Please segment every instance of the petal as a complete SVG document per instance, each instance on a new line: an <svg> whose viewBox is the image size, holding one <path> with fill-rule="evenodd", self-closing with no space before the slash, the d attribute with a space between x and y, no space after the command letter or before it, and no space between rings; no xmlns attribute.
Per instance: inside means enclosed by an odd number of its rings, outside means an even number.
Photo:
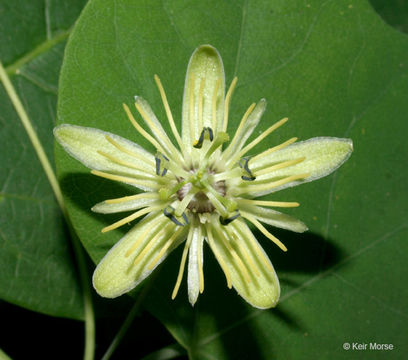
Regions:
<svg viewBox="0 0 408 360"><path fill-rule="evenodd" d="M136 210L145 207L159 204L158 197L155 193L142 193L135 196L129 196L121 199L107 200L99 203L92 207L92 211L99 213L107 214L114 213Z"/></svg>
<svg viewBox="0 0 408 360"><path fill-rule="evenodd" d="M62 124L54 129L54 134L57 140L70 155L84 164L88 168L117 174L155 179L154 171L155 167L154 158L151 154L136 144L119 136L97 129L66 124ZM144 185L137 187L147 190L152 190L147 180ZM122 150L110 142L108 138L118 145Z"/></svg>
<svg viewBox="0 0 408 360"><path fill-rule="evenodd" d="M343 164L350 156L353 150L352 140L339 138L327 137L317 137L301 142L293 144L268 156L262 157L255 157L253 161L249 160L249 166L255 177L258 169L264 169L282 162L304 158L300 163L272 171L257 177L255 181L243 183L243 188L245 188L245 192L254 196L260 196L290 187L315 180L330 174ZM291 176L301 174L310 174L305 179L295 180L279 186L274 186L272 182Z"/></svg>
<svg viewBox="0 0 408 360"><path fill-rule="evenodd" d="M225 81L224 70L222 60L217 50L213 47L209 45L202 45L195 50L190 59L188 66L185 83L183 99L182 128L182 139L189 149L194 141L198 139L203 127L210 127L214 130L221 131L223 125Z"/></svg>
<svg viewBox="0 0 408 360"><path fill-rule="evenodd" d="M213 224L208 237L209 244L225 274L227 279L242 297L253 306L257 308L264 309L274 307L278 302L280 295L280 288L279 281L272 265L269 259L244 221L238 219L226 226Z"/></svg>
<svg viewBox="0 0 408 360"><path fill-rule="evenodd" d="M240 209L241 213L247 212L252 215L260 221L273 226L284 229L296 232L301 233L308 230L307 226L301 221L293 217L274 210L263 207L244 204L246 205L240 205Z"/></svg>
<svg viewBox="0 0 408 360"><path fill-rule="evenodd" d="M193 231L193 235L191 245L189 251L188 276L187 280L188 288L188 292L189 302L194 305L198 297L200 290L200 282L204 280L199 278L202 276L203 256L203 242L204 238L201 233L200 228L195 228Z"/></svg>
<svg viewBox="0 0 408 360"><path fill-rule="evenodd" d="M121 295L131 290L150 274L184 238L184 229L180 230L160 212L147 216L141 221L131 230L114 246L110 250L101 261L98 265L93 275L93 285L98 294L104 297L113 298ZM160 253L167 241L173 239L172 243L165 252Z"/></svg>

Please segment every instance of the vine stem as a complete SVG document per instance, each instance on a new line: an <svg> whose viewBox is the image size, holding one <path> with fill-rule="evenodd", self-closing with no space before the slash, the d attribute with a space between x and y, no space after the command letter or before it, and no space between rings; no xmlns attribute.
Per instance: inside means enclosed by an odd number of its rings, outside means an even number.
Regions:
<svg viewBox="0 0 408 360"><path fill-rule="evenodd" d="M7 93L24 127L38 157L43 168L54 193L55 197L70 231L73 248L78 267L81 285L83 293L85 325L85 341L84 360L90 360L94 359L95 345L95 321L90 284L88 280L88 273L85 255L78 238L76 235L69 217L58 181L40 141L22 104L13 86L1 61L0 62L0 78Z"/></svg>

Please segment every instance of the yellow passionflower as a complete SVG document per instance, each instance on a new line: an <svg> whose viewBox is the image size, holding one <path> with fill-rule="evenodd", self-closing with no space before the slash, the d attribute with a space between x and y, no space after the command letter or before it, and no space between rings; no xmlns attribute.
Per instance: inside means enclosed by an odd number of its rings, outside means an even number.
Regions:
<svg viewBox="0 0 408 360"><path fill-rule="evenodd" d="M189 301L193 305L204 288L203 255L204 240L209 245L224 273L228 288L234 287L245 300L255 307L264 309L276 306L280 295L280 285L272 264L248 226L249 222L286 252L286 247L264 227L262 223L297 232L307 231L306 226L298 220L270 208L299 206L297 202L265 201L254 198L329 175L342 164L352 153L352 140L322 137L296 143L297 138L292 138L255 156L247 156L248 152L271 133L286 122L287 118L279 121L248 143L248 139L259 122L266 106L264 99L248 108L233 136L227 134L229 103L238 78L234 78L226 96L223 64L219 54L213 46L203 45L195 50L188 65L183 100L181 136L177 129L159 78L155 77L176 145L163 128L147 102L138 95L135 99L135 107L151 133L141 127L126 104L124 108L135 129L155 147L157 152L152 154L131 141L101 130L65 124L56 127L54 132L57 140L69 154L91 169L94 175L132 185L145 191L121 198L107 200L94 206L91 210L101 213L133 211L130 215L102 230L109 231L144 216L105 256L96 268L93 277L94 287L101 296L113 298L131 290L150 274L178 245L184 243L180 267L172 297L176 296L181 283L186 262L188 267L187 281Z"/></svg>

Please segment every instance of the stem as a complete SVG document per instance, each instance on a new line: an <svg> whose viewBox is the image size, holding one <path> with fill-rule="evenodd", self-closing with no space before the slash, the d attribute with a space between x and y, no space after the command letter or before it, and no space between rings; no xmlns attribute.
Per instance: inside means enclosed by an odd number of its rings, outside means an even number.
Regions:
<svg viewBox="0 0 408 360"><path fill-rule="evenodd" d="M1 348L0 350L0 360L12 360L12 358L10 358Z"/></svg>
<svg viewBox="0 0 408 360"><path fill-rule="evenodd" d="M92 302L90 285L88 279L88 273L85 256L79 240L76 235L70 220L68 214L63 197L62 192L56 177L39 139L21 102L2 64L0 60L0 78L11 101L27 133L43 168L54 193L55 197L70 231L72 244L79 272L80 280L83 293L85 325L85 343L84 360L91 360L94 358L95 338L95 327L94 312Z"/></svg>
<svg viewBox="0 0 408 360"><path fill-rule="evenodd" d="M142 302L148 293L156 277L159 272L158 268L150 277L149 281L144 287L140 293L131 309L128 314L119 330L115 336L107 350L101 359L102 360L108 360L112 355L116 349L131 325L140 308Z"/></svg>

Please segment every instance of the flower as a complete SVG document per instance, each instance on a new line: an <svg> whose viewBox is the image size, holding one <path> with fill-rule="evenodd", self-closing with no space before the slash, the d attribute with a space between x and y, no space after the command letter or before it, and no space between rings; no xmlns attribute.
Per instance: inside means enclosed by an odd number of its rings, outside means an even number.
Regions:
<svg viewBox="0 0 408 360"><path fill-rule="evenodd" d="M177 246L184 243L180 266L172 297L176 296L181 283L186 262L188 269L187 281L189 302L193 305L204 289L203 244L207 242L224 273L228 287L233 287L248 303L262 309L276 306L280 295L279 282L272 264L248 226L249 222L285 252L286 248L262 223L297 232L308 230L301 221L272 209L299 206L297 202L267 201L254 198L323 177L337 169L352 153L352 140L346 139L320 137L296 143L297 138L292 138L255 156L247 156L251 149L289 119L283 118L251 141L247 142L267 107L264 99L249 106L232 138L227 135L229 103L238 78L234 78L225 97L224 70L220 55L213 46L203 45L195 49L188 66L184 90L181 136L177 129L160 79L154 75L177 147L170 138L146 101L139 96L135 96L135 106L150 131L146 131L137 121L128 106L122 105L135 129L157 149L155 156L129 140L102 130L65 124L56 127L54 133L57 140L69 154L91 169L94 175L132 185L144 191L121 198L107 200L94 206L92 210L99 213L111 213L133 211L130 215L101 230L106 232L144 216L105 256L98 265L93 276L93 285L101 296L113 298L131 290L150 274Z"/></svg>

